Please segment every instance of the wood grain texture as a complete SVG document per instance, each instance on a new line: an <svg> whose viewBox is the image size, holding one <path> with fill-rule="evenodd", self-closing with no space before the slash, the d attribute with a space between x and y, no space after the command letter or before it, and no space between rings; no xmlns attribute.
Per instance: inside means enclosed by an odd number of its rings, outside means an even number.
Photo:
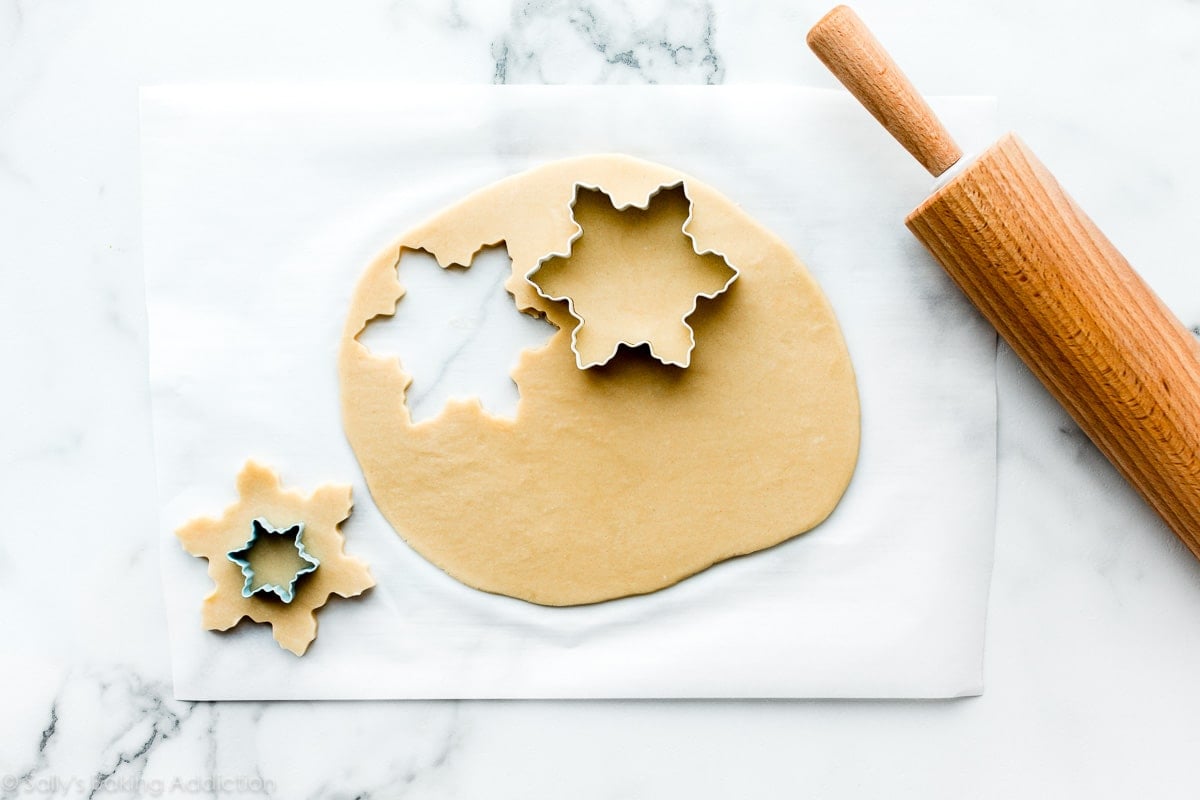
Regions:
<svg viewBox="0 0 1200 800"><path fill-rule="evenodd" d="M961 158L962 151L912 84L855 13L848 6L838 6L823 17L809 32L806 41L815 54L881 124L936 178Z"/></svg>
<svg viewBox="0 0 1200 800"><path fill-rule="evenodd" d="M1105 455L1154 508L1195 555L1200 558L1200 346L1022 142L1010 133L909 215L907 225Z"/></svg>

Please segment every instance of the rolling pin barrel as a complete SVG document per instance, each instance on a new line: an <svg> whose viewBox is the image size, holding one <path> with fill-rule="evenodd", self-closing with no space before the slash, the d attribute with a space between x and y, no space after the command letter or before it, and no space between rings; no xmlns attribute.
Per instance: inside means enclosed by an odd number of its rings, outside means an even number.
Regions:
<svg viewBox="0 0 1200 800"><path fill-rule="evenodd" d="M1200 559L1200 346L1024 144L1010 133L973 161L959 165L956 173L907 217L906 224L1075 421L1195 555ZM918 94L852 10L840 5L819 22L807 36L811 47L841 81L930 172L938 176L960 158L957 147Z"/></svg>
<svg viewBox="0 0 1200 800"><path fill-rule="evenodd" d="M1192 336L1157 298L1103 234L1062 189L1051 174L1016 136L1007 134L910 214L905 223L1097 446L1195 554L1200 558L1200 349Z"/></svg>

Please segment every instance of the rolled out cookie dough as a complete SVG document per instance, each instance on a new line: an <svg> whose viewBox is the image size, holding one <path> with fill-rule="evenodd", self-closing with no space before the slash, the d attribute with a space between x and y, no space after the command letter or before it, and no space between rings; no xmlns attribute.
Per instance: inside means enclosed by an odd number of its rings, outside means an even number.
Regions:
<svg viewBox="0 0 1200 800"><path fill-rule="evenodd" d="M853 369L833 311L813 278L785 244L708 185L667 167L615 154L556 161L488 186L405 234L371 264L355 289L339 353L344 426L376 504L409 545L455 578L473 587L548 605L583 604L659 590L725 559L773 546L821 523L846 490L856 462L859 442L859 406ZM577 185L602 187L616 207L645 206L654 191L683 181L692 204L691 232L698 250L722 253L741 274L724 295L701 302L689 319L697 344L687 369L664 365L642 353L624 351L606 366L580 371L569 343L576 322L563 303L541 298L523 277L551 252L564 252L576 230L569 208ZM517 310L543 315L559 329L544 348L524 351L513 374L521 396L515 419L493 418L476 402L452 402L434 419L413 425L403 399L411 378L396 359L374 356L356 339L373 317L393 315L403 294L404 251L425 249L443 266L468 264L481 247L503 242L513 262L507 286ZM592 225L621 224L617 213Z"/></svg>

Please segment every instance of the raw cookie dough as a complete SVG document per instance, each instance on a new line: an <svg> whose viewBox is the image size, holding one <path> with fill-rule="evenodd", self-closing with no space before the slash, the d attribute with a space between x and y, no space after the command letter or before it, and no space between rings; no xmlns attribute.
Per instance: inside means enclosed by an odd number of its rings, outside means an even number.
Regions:
<svg viewBox="0 0 1200 800"><path fill-rule="evenodd" d="M785 244L709 186L670 168L624 156L600 155L554 162L488 186L404 235L373 262L355 288L339 354L344 426L376 503L394 528L423 556L469 586L550 606L589 603L659 590L725 559L767 548L814 527L830 514L850 482L859 445L859 406L853 370L834 313L814 280ZM624 351L606 366L580 371L569 345L576 322L564 303L543 299L524 278L547 254L564 252L576 231L569 208L577 184L601 187L616 206L645 206L656 190L683 182L692 204L691 231L697 250L722 253L741 274L725 293L700 305L688 319L698 342L686 369L664 365L642 353ZM524 351L513 374L521 395L515 420L492 417L476 402L451 402L437 418L413 425L403 399L410 379L396 359L374 356L356 338L373 318L393 314L401 297L405 250L426 250L443 266L466 265L483 246L504 242L513 261L507 287L518 310L544 315L559 329L542 349ZM597 218L588 234L607 223Z"/></svg>
<svg viewBox="0 0 1200 800"><path fill-rule="evenodd" d="M237 477L239 501L226 509L221 519L201 518L192 520L175 532L188 553L209 560L208 571L216 586L202 604L202 623L207 630L228 630L245 617L271 624L274 638L284 648L301 657L318 634L315 611L326 604L330 596L355 597L375 584L365 563L343 553L344 538L338 527L351 513L351 487L324 485L308 497L282 489L276 472L249 460ZM303 521L304 549L319 562L320 566L297 582L294 598L288 604L261 592L243 598L245 579L242 569L226 555L245 546L255 519L261 519L277 530L285 530Z"/></svg>

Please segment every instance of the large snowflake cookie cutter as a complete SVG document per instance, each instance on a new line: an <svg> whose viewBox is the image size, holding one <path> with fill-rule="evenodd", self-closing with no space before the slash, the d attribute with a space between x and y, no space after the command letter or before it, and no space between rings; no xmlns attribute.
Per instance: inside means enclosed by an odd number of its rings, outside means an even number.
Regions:
<svg viewBox="0 0 1200 800"><path fill-rule="evenodd" d="M687 321L696 312L700 298L711 300L726 292L738 278L741 272L721 253L713 249L701 249L689 227L693 220L694 206L684 179L649 190L643 203L629 202L619 206L602 184L575 182L567 211L575 229L562 252L554 251L542 257L523 277L543 299L564 303L577 323L571 333L571 349L581 370L603 366L614 358L622 345L631 348L646 346L653 357L664 364L687 368L696 345L695 331ZM585 218L600 210L627 216L632 210L645 216L638 224L627 224L624 235L603 237L617 240L607 243L610 248L622 251L617 255L634 263L617 264L625 269L624 280L620 276L605 283L604 276L594 276L586 292L582 293L562 287L561 272L581 260L588 261L584 268L604 263L604 254L580 249L591 241L585 238L586 227L580 219L581 204L591 194L608 199L606 209L592 199L587 200ZM683 261L689 255L710 274L703 277L698 269L692 278L702 284L693 291L678 280L673 292L648 291L643 295L626 290L632 276L642 277L634 268L657 258L664 263ZM678 229L684 240L653 242L662 224L652 218L656 209L669 216L669 211L652 207L673 202L677 204L680 197L687 205L686 215ZM609 301L609 309L594 306L594 302ZM682 312L677 316L663 317L673 311ZM690 252L683 254L680 244Z"/></svg>

